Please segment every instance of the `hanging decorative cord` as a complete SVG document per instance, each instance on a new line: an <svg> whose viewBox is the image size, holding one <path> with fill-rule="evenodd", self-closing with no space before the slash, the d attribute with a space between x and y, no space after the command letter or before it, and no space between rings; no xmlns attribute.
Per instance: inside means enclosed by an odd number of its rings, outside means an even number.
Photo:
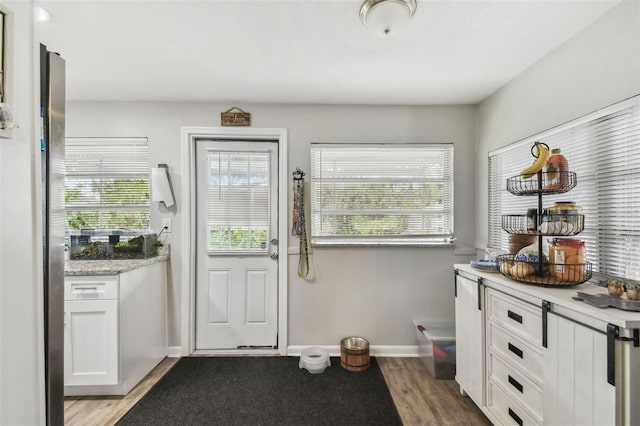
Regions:
<svg viewBox="0 0 640 426"><path fill-rule="evenodd" d="M292 235L300 238L300 243L299 248L300 256L298 268L298 275L302 278L306 278L309 272L308 244L307 239L305 219L304 200L304 177L305 173L298 168L293 173L293 194Z"/></svg>

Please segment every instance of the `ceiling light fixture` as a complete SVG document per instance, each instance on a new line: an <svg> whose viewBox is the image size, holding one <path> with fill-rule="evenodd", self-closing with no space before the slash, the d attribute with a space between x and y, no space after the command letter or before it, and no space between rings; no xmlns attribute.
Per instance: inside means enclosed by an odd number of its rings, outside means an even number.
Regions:
<svg viewBox="0 0 640 426"><path fill-rule="evenodd" d="M388 36L394 34L407 24L416 11L417 5L416 0L366 0L362 5L360 11L360 18L364 25L373 32L382 36Z"/></svg>

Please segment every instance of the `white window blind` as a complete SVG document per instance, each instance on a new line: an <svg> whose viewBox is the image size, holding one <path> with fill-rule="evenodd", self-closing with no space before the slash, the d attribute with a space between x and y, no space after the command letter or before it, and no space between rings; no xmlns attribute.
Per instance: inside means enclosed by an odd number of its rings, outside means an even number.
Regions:
<svg viewBox="0 0 640 426"><path fill-rule="evenodd" d="M505 250L508 248L508 234L501 229L501 214L526 214L527 208L537 208L537 197L512 195L506 191L506 178L518 175L520 170L532 163L530 148L534 141L539 140L552 148L559 148L568 161L569 170L576 173L577 185L567 193L543 197L543 209L559 201L574 201L583 208L585 230L574 237L585 241L587 260L593 264L593 271L603 275L640 280L640 96L624 102L496 151L489 154L489 247Z"/></svg>
<svg viewBox="0 0 640 426"><path fill-rule="evenodd" d="M91 229L98 230L121 229L149 229L149 175L150 171L147 138L67 138L65 148L65 205L67 221L67 229Z"/></svg>
<svg viewBox="0 0 640 426"><path fill-rule="evenodd" d="M454 150L452 144L369 144L355 145L333 144L311 144L311 215L312 245L451 245L454 240L454 189L453 166Z"/></svg>
<svg viewBox="0 0 640 426"><path fill-rule="evenodd" d="M209 251L252 252L264 252L268 251L270 213L270 152L244 152L212 151L209 155L209 184L207 194L207 223L209 234Z"/></svg>

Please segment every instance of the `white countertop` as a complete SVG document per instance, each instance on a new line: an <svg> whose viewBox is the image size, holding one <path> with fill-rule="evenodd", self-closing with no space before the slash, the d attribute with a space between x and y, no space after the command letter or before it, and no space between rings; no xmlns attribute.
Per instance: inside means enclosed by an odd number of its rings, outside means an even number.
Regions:
<svg viewBox="0 0 640 426"><path fill-rule="evenodd" d="M610 323L626 329L640 328L640 312L632 312L610 307L601 309L582 301L573 299L578 291L588 294L608 294L607 288L588 283L570 287L544 287L519 282L508 278L497 272L489 272L473 268L468 264L455 264L454 268L459 271L481 277L485 279L484 284L488 287L509 293L536 304L544 300L548 301L555 305L553 311L565 309L578 315L584 315L605 323Z"/></svg>
<svg viewBox="0 0 640 426"><path fill-rule="evenodd" d="M144 259L118 260L67 260L65 263L65 276L109 275L115 275L158 262L166 261L168 258L167 254Z"/></svg>

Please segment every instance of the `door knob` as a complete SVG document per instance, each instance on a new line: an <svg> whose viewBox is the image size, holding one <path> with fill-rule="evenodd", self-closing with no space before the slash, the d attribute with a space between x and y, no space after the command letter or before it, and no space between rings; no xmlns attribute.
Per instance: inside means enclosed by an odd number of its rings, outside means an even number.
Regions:
<svg viewBox="0 0 640 426"><path fill-rule="evenodd" d="M271 259L277 261L279 257L277 253L272 253L270 256Z"/></svg>
<svg viewBox="0 0 640 426"><path fill-rule="evenodd" d="M271 239L270 243L275 246L279 245L278 244L278 239L274 238L272 239Z"/></svg>

